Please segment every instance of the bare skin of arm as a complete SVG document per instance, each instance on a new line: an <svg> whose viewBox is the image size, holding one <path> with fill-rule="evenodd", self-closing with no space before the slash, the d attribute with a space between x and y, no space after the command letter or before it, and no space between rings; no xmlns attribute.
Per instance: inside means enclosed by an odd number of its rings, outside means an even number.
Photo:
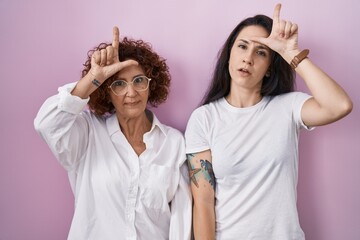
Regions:
<svg viewBox="0 0 360 240"><path fill-rule="evenodd" d="M196 240L211 240L215 239L215 185L216 185L214 173L212 169L212 165L211 150L206 151L187 155L188 164L191 183L191 188L194 201L193 214L193 221L194 235Z"/></svg>

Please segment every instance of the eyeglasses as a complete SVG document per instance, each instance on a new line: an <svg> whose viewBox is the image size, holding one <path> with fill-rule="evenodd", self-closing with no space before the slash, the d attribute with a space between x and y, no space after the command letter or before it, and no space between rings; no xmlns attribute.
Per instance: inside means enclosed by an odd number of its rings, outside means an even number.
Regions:
<svg viewBox="0 0 360 240"><path fill-rule="evenodd" d="M149 86L149 81L150 83L151 79L147 77L142 75L143 76L138 76L134 77L132 81L130 82L129 83L123 80L115 80L109 87L115 95L120 96L118 95L123 95L127 92L128 86L129 85L131 84L135 90L139 92L147 90Z"/></svg>

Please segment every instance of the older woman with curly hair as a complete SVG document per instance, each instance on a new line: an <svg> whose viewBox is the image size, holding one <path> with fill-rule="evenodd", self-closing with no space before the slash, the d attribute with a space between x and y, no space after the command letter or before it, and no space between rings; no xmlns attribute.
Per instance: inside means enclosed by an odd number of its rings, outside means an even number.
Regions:
<svg viewBox="0 0 360 240"><path fill-rule="evenodd" d="M49 146L62 166L67 170L75 199L75 209L72 223L68 238L78 240L85 239L190 239L191 225L191 193L189 187L187 167L184 163L186 158L183 135L175 129L161 123L147 107L148 105L157 106L166 100L169 92L170 76L165 60L152 50L150 45L141 40L137 41L125 38L119 43L119 29L114 27L112 44L103 43L90 51L79 81L59 88L59 93L45 101L34 122L36 129ZM89 109L85 108L88 103Z"/></svg>

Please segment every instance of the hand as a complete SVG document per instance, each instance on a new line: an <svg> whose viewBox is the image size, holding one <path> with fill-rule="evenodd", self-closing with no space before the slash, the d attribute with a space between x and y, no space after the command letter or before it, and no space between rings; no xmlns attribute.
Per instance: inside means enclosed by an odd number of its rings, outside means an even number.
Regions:
<svg viewBox="0 0 360 240"><path fill-rule="evenodd" d="M280 19L280 14L281 4L276 4L273 15L273 24L271 32L268 38L253 37L251 40L258 42L267 46L273 50L277 52L286 59L283 55L291 55L291 56L295 55L299 52L298 47L298 28L297 24L284 20ZM292 54L293 51L296 54Z"/></svg>
<svg viewBox="0 0 360 240"><path fill-rule="evenodd" d="M119 30L116 26L113 29L113 36L112 45L107 46L106 49L98 50L94 52L91 58L91 68L89 72L91 75L101 83L103 83L107 79L124 68L129 66L139 64L133 60L128 60L121 62L119 60L118 49L119 51Z"/></svg>

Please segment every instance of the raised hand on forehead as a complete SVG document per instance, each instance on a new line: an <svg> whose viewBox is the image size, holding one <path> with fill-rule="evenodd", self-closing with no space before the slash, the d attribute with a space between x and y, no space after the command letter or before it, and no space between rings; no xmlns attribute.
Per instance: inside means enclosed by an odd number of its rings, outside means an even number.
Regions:
<svg viewBox="0 0 360 240"><path fill-rule="evenodd" d="M298 28L297 24L291 22L286 20L280 19L281 4L276 4L273 15L273 24L272 28L271 33L268 38L251 38L255 41L266 45L273 50L277 52L281 55L285 54L294 50L298 50Z"/></svg>
<svg viewBox="0 0 360 240"><path fill-rule="evenodd" d="M113 27L113 37L112 44L108 46L104 49L98 50L93 53L91 59L91 67L90 72L101 84L107 79L124 68L133 65L139 64L133 60L119 61L119 57L118 53L119 47L119 31L118 27Z"/></svg>

